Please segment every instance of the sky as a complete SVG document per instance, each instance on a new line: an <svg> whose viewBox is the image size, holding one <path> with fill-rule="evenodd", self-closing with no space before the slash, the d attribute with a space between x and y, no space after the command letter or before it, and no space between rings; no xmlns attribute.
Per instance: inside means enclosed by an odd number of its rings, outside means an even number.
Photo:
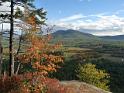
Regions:
<svg viewBox="0 0 124 93"><path fill-rule="evenodd" d="M55 25L54 29L56 30L60 30L64 29L64 30L68 29L72 29L81 31L87 33L94 34L92 35L105 36L124 35L124 0L35 0L34 4L36 7L37 8L45 8L43 9L47 11L47 17L46 15L47 20L47 24L51 26L54 25ZM9 10L7 9L8 7L6 3L4 4L6 5L0 6L0 10Z"/></svg>
<svg viewBox="0 0 124 93"><path fill-rule="evenodd" d="M124 33L124 0L35 0L35 3L34 3L37 8L44 8L47 12L47 19L48 17L47 23L52 25L56 25L57 29L72 29L81 31L85 32L85 28L87 32L92 34L102 36L109 35L113 36L114 35L123 35Z"/></svg>
<svg viewBox="0 0 124 93"><path fill-rule="evenodd" d="M95 14L105 13L112 14L117 12L118 11L123 10L124 6L124 0L35 0L35 3L36 7L41 8L39 7L43 7L46 11L47 10L48 14L47 18L48 17L49 19L56 20L69 16L75 15L78 14L87 15L85 16Z"/></svg>

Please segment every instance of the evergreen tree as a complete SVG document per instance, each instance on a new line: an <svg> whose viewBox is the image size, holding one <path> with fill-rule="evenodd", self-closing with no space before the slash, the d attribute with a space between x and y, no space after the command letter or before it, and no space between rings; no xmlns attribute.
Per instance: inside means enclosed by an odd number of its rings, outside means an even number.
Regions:
<svg viewBox="0 0 124 93"><path fill-rule="evenodd" d="M28 20L26 18L33 16L34 16L34 17L36 21L37 25L44 25L45 24L46 16L45 18L46 12L43 11L43 8L39 9L36 9L33 4L33 1L35 0L13 0L14 5L17 5L18 7L18 3L16 2L20 2L24 3L21 5L24 9L25 10L29 10L27 11L26 12L27 12L29 16L27 17L25 17L25 12L25 11L21 11L21 9L17 8L16 11L13 12L15 12L13 18L21 20L24 22L26 21L24 20ZM15 70L14 62L15 64L14 59L14 55L12 52L13 56L11 59L12 62L10 63L12 63L10 68L11 68L12 71L11 71L14 75L14 72L17 72L13 70ZM11 15L9 14L6 15L2 14L0 15L3 19L4 18L10 19ZM21 40L19 40L19 47L17 53L18 51L17 55L19 53L21 46L20 48L21 44ZM1 6L2 4L3 3L7 1L9 2L12 0L1 0ZM12 50L13 48L13 40L10 41L12 41L10 45L12 45ZM22 39L22 36L20 36L20 39ZM0 43L0 46L2 46L2 43ZM3 65L1 64L0 64L1 67ZM12 37L13 39L13 34ZM11 21L10 22L11 24Z"/></svg>

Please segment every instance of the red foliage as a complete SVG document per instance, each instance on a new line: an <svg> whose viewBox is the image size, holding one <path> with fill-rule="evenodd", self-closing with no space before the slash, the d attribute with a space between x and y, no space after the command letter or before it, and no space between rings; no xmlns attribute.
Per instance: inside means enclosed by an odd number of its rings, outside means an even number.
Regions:
<svg viewBox="0 0 124 93"><path fill-rule="evenodd" d="M29 73L27 74L18 76L8 77L4 77L0 79L0 93L76 93L72 91L74 91L74 88L70 87L62 86L64 85L60 84L59 80L55 79L46 78L42 76L38 75L36 74L38 73ZM45 92L40 92L43 91Z"/></svg>
<svg viewBox="0 0 124 93"><path fill-rule="evenodd" d="M18 90L18 89L20 85L20 78L14 76L12 77L4 77L0 78L0 93L8 93L14 90Z"/></svg>
<svg viewBox="0 0 124 93"><path fill-rule="evenodd" d="M60 83L57 79L43 78L42 77L42 82L44 82L44 84L47 88L47 92L45 93L74 93L72 91L73 89L69 87L64 86L61 84Z"/></svg>

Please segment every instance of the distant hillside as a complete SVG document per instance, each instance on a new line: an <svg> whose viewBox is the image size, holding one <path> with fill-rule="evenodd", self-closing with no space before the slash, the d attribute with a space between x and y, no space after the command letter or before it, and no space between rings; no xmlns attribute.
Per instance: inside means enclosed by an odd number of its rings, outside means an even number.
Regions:
<svg viewBox="0 0 124 93"><path fill-rule="evenodd" d="M101 39L99 37L89 34L81 32L76 30L70 30L72 29L68 30L59 30L53 33L52 34L53 38L53 42L60 41L61 41L65 44L70 45L81 43L88 42L98 41Z"/></svg>
<svg viewBox="0 0 124 93"><path fill-rule="evenodd" d="M95 37L93 35L86 33L81 32L76 30L72 30L71 29L67 30L59 30L53 33L54 37L55 36L61 35L66 38L67 37L73 37L74 36L79 37L83 36L87 38L88 37Z"/></svg>
<svg viewBox="0 0 124 93"><path fill-rule="evenodd" d="M124 40L124 35L119 35L117 36L105 36L101 37L102 39L109 40L118 40L119 41Z"/></svg>

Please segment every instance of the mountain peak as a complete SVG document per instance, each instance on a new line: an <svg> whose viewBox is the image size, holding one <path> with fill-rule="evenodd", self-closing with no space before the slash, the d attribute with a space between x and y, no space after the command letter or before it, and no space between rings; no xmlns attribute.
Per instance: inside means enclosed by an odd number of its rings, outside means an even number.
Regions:
<svg viewBox="0 0 124 93"><path fill-rule="evenodd" d="M54 42L61 41L65 44L63 45L70 45L81 42L89 42L95 40L95 41L99 40L99 38L90 34L81 32L76 30L69 29L67 30L59 30L53 33L52 32L53 40Z"/></svg>
<svg viewBox="0 0 124 93"><path fill-rule="evenodd" d="M67 30L59 30L53 33L53 35L61 35L59 34L64 35L82 35L89 36L93 36L93 35L79 31L77 30L69 29Z"/></svg>

